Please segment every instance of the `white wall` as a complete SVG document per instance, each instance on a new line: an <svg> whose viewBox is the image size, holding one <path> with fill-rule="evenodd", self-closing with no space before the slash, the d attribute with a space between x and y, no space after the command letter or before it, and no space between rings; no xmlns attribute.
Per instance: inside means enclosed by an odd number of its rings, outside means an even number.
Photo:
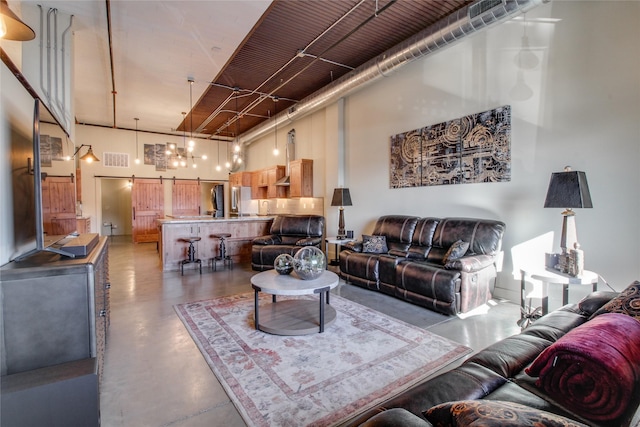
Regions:
<svg viewBox="0 0 640 427"><path fill-rule="evenodd" d="M397 74L347 99L347 183L354 199L354 206L347 210L349 225L357 225L356 234L371 230L374 219L381 214L394 213L442 216L473 216L500 219L508 225L503 247L507 252L506 263L499 279L497 295L517 299L517 283L511 276L510 247L550 231L560 232L561 209L542 209L550 174L568 165L587 174L595 208L577 211L578 236L586 257L586 267L599 273L619 290L640 277L639 227L637 218L640 206L640 172L640 80L637 73L640 66L639 31L640 2L553 2L535 9L527 14L529 40L541 62L537 68L523 71L523 77L535 95L524 101L514 100L510 93L519 71L513 59L518 50L524 21L510 22L477 35L467 41L408 66ZM473 184L403 189L389 189L389 137L394 134L504 105L512 105L512 180L508 183ZM554 248L559 249L558 236Z"/></svg>
<svg viewBox="0 0 640 427"><path fill-rule="evenodd" d="M196 148L194 154L199 157L203 154L207 155L207 160L196 159L197 168L193 169L191 159L187 168L168 169L164 171L156 171L155 165L145 165L143 161L143 150L144 144L164 144L171 142L182 145L183 141L181 136L166 135L138 131L138 155L141 161L138 165L134 163L136 156L136 132L132 130L113 129L93 126L76 125L76 146L83 144L88 144L92 145L94 153L101 161L92 163L81 162L83 215L92 218L92 232L104 233L102 214L102 193L101 178L95 177L135 177L140 178L161 177L165 178L165 214L171 214L171 178L175 178L228 181L228 171L223 167L221 171L216 171L215 167L218 161L216 141L196 139ZM129 154L129 168L105 166L104 157L105 152ZM224 161L224 150L225 142L220 144L220 156ZM80 154L84 154L87 147L82 147Z"/></svg>
<svg viewBox="0 0 640 427"><path fill-rule="evenodd" d="M640 52L635 44L640 38L640 2L597 1L591 2L554 1L528 12L526 16L528 40L540 62L535 69L520 70L513 59L519 51L524 28L522 17L476 35L463 42L407 66L398 72L345 99L346 155L345 186L350 188L354 206L345 208L346 226L358 235L371 231L378 216L391 213L427 216L466 216L499 219L508 224L503 246L506 258L495 295L518 301L518 281L512 277L511 247L555 231L554 249L558 251L562 209L543 209L550 174L568 165L586 172L595 208L577 211L578 237L586 256L586 268L598 272L619 291L640 276L640 229L637 218L640 211L640 120ZM512 106L512 178L510 182L396 189L389 189L389 137L395 134L507 104ZM338 119L337 105L288 125L301 134L312 134L312 124L324 118L323 140L299 138L299 147L309 143L323 145L322 160L326 168L322 177L328 231L337 228L337 208L330 208L330 193L337 183L338 169L337 147ZM264 138L250 145L248 159L264 158L274 139ZM519 72L533 94L526 100L517 99L513 92Z"/></svg>

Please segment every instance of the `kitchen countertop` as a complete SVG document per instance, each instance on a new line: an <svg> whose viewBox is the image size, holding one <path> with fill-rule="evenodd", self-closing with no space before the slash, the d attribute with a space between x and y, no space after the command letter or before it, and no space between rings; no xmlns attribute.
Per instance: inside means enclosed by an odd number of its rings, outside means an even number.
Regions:
<svg viewBox="0 0 640 427"><path fill-rule="evenodd" d="M173 224L201 222L232 222L255 221L264 221L273 220L276 216L266 216L256 215L236 217L223 217L201 216L175 216L167 215L166 218L159 219L157 220L159 224Z"/></svg>

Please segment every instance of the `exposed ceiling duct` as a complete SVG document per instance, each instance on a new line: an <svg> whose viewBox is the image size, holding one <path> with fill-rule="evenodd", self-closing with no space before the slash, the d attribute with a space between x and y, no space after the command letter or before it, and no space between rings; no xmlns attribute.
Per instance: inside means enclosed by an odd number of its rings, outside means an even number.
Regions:
<svg viewBox="0 0 640 427"><path fill-rule="evenodd" d="M320 90L305 98L287 110L280 113L271 121L265 122L238 138L242 144L248 145L272 130L276 126L297 120L363 88L367 85L398 70L403 66L415 60L432 54L488 27L512 18L550 0L480 0L457 11L355 69Z"/></svg>

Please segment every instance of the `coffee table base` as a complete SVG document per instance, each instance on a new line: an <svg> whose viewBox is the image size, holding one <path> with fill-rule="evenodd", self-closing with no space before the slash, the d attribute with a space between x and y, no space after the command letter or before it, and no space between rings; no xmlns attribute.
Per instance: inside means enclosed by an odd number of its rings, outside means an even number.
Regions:
<svg viewBox="0 0 640 427"><path fill-rule="evenodd" d="M257 329L264 332L277 335L298 335L317 334L320 330L321 325L318 301L306 300L286 300L264 305L260 305L259 312L259 322ZM325 327L333 323L336 318L336 311L330 304L324 304L324 325Z"/></svg>

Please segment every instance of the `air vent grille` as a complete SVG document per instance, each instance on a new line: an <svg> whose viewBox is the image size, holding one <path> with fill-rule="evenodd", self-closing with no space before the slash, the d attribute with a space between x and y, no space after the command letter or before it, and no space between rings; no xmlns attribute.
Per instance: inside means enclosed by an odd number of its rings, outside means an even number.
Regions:
<svg viewBox="0 0 640 427"><path fill-rule="evenodd" d="M503 0L484 0L470 6L468 10L469 10L469 18L472 19L498 6L503 5Z"/></svg>
<svg viewBox="0 0 640 427"><path fill-rule="evenodd" d="M129 168L129 154L125 153L121 153L103 152L103 163L105 167Z"/></svg>

